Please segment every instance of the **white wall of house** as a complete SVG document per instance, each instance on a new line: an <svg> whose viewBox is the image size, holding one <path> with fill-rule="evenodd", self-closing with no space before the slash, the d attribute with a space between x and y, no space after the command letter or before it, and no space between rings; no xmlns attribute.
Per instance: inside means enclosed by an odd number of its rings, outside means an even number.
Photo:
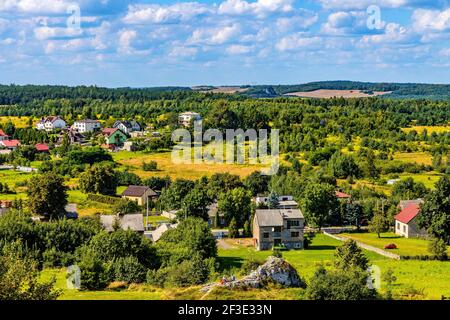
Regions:
<svg viewBox="0 0 450 320"><path fill-rule="evenodd" d="M397 220L395 222L395 233L398 235L408 238L426 238L427 236L427 232L419 227L417 224L416 218L412 220L407 224L401 222Z"/></svg>
<svg viewBox="0 0 450 320"><path fill-rule="evenodd" d="M38 125L37 123L36 127L38 130L42 130L51 131L57 129L62 129L66 128L66 122L63 120L59 118L53 121L38 122Z"/></svg>
<svg viewBox="0 0 450 320"><path fill-rule="evenodd" d="M73 126L73 128L77 130L79 133L83 133L92 132L101 128L101 126L100 122L94 121L76 121Z"/></svg>

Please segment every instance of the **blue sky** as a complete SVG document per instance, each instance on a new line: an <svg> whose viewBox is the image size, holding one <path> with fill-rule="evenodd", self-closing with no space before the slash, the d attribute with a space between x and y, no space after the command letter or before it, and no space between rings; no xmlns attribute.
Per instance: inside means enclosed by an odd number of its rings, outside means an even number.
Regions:
<svg viewBox="0 0 450 320"><path fill-rule="evenodd" d="M371 81L450 83L450 0L199 0L140 0L0 0L0 83L37 84L95 85L113 87L131 86L138 87L176 85L185 86L204 85L287 84L336 79Z"/></svg>

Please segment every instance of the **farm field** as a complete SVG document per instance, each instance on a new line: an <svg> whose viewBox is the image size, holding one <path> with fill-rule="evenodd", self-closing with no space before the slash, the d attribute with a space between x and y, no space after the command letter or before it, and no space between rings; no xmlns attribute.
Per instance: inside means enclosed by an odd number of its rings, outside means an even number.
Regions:
<svg viewBox="0 0 450 320"><path fill-rule="evenodd" d="M370 262L381 269L381 274L391 268L397 278L393 291L397 299L440 299L441 295L450 296L450 273L449 262L408 260L404 261L391 260L372 252L364 251ZM180 288L167 288L163 289L151 287L146 285L134 285L127 289L86 292L66 289L66 269L47 269L42 272L42 279L49 279L53 276L57 277L56 288L64 290L60 300L105 300L128 299L141 300L174 299L199 299L204 295L199 291L200 287ZM331 266L336 247L343 243L323 235L317 235L313 240L311 247L307 250L283 252L283 257L296 268L299 274L307 280L312 276L319 265ZM249 240L225 240L230 247L226 249L219 249L219 261L223 270L229 270L229 274L235 274L246 258L252 257L263 260L270 255L272 251L255 251L249 244ZM273 288L257 290L239 291L226 290L219 288L212 291L205 299L274 299L278 300L297 299L303 299L303 289L285 289ZM384 283L382 279L380 292L384 292Z"/></svg>
<svg viewBox="0 0 450 320"><path fill-rule="evenodd" d="M423 152L414 152L412 153L396 153L394 156L394 160L397 160L409 163L414 163L427 165L431 165L432 163L432 158L431 154Z"/></svg>
<svg viewBox="0 0 450 320"><path fill-rule="evenodd" d="M398 249L388 250L390 252L403 256L407 256L428 255L428 245L429 241L423 239L419 239L407 238L401 237L393 233L382 233L379 239L376 234L370 233L348 233L346 234L339 234L342 236L359 241L378 248L383 249L385 245L393 243L397 245ZM448 251L450 255L450 246Z"/></svg>
<svg viewBox="0 0 450 320"><path fill-rule="evenodd" d="M238 175L241 177L247 176L254 172L266 168L262 165L255 165L245 164L241 165L237 164L208 164L204 163L198 164L177 164L172 162L171 156L171 152L147 154L142 152L134 152L122 151L113 154L114 161L116 161L131 172L135 173L142 178L148 178L154 176L169 176L173 179L179 178L195 180L200 178L203 176L210 176L217 172L227 172ZM150 161L156 161L158 165L158 171L152 172L147 172L141 169L142 162L148 162Z"/></svg>
<svg viewBox="0 0 450 320"><path fill-rule="evenodd" d="M27 127L30 117L26 116L19 117L15 116L0 116L0 123L5 123L12 122L16 128L23 128ZM33 118L33 124L37 123L36 122L35 118L34 120Z"/></svg>
<svg viewBox="0 0 450 320"><path fill-rule="evenodd" d="M287 96L291 96L311 98L331 98L335 97L352 98L357 98L368 97L379 96L389 94L393 92L373 92L373 94L367 94L360 90L331 90L322 89L306 92L295 92L286 94Z"/></svg>

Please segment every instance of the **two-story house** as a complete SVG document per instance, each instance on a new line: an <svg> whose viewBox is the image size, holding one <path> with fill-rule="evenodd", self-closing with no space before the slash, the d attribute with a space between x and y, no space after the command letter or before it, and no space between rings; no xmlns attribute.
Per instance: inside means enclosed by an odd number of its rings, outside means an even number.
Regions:
<svg viewBox="0 0 450 320"><path fill-rule="evenodd" d="M93 132L97 131L101 129L101 124L99 121L93 120L88 120L90 119L86 120L75 121L72 127L75 130L80 133L85 134L83 133Z"/></svg>
<svg viewBox="0 0 450 320"><path fill-rule="evenodd" d="M57 116L48 116L50 117L45 117L40 120L37 124L36 126L37 130L39 130L52 131L56 129L65 129L66 127L66 123L61 117Z"/></svg>
<svg viewBox="0 0 450 320"><path fill-rule="evenodd" d="M254 244L257 250L269 250L276 246L284 246L289 249L302 249L304 245L303 228L304 230L304 217L302 213L299 209L257 209L253 221L253 238Z"/></svg>
<svg viewBox="0 0 450 320"><path fill-rule="evenodd" d="M113 126L113 128L116 128L128 135L131 135L132 132L141 131L142 131L142 127L137 121L131 120L133 121L116 121Z"/></svg>
<svg viewBox="0 0 450 320"><path fill-rule="evenodd" d="M186 113L181 113L179 116L179 124L185 127L189 127L194 121L198 121L202 120L202 118L200 114L193 112L184 112Z"/></svg>

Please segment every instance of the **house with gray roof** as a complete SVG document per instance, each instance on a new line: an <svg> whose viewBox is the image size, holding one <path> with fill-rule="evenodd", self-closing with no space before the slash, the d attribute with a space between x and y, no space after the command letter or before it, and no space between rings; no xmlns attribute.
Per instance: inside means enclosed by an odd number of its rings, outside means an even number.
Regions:
<svg viewBox="0 0 450 320"><path fill-rule="evenodd" d="M123 215L100 215L100 221L105 230L109 232L113 232L116 227L119 227L124 230L132 230L143 235L144 231L144 219L142 214L129 214Z"/></svg>
<svg viewBox="0 0 450 320"><path fill-rule="evenodd" d="M257 209L253 221L253 237L254 245L257 250L269 250L277 246L284 246L289 249L302 249L304 245L303 228L304 230L304 217L300 209Z"/></svg>

